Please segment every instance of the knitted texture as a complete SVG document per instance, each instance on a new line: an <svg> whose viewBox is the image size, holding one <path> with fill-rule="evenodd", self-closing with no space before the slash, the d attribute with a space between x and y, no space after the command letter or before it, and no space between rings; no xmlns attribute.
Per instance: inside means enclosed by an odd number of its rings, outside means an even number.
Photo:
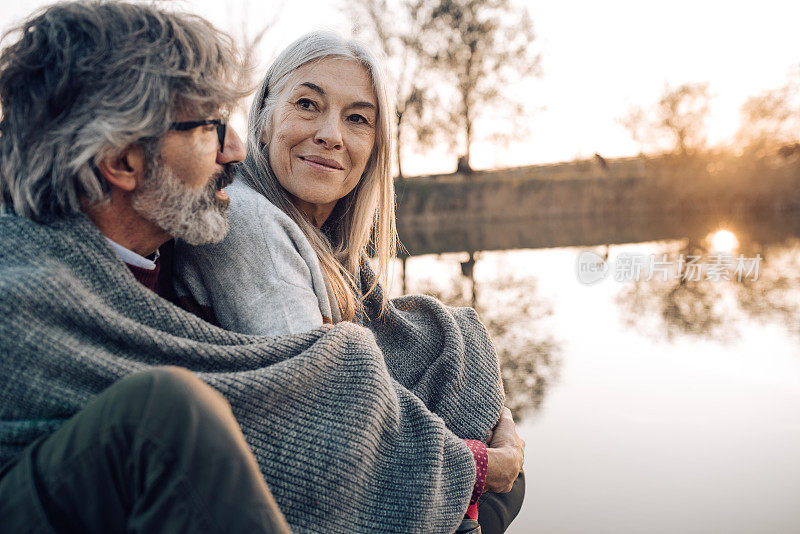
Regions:
<svg viewBox="0 0 800 534"><path fill-rule="evenodd" d="M473 417L475 403L494 407L497 411L493 421L497 420L505 398L495 348L485 328L474 309L445 306L435 298L423 295L412 295L386 300L381 285L377 284L363 301L363 308L357 322L371 329L383 353L385 362L392 377L404 385L427 406L444 420L448 428L464 439L479 439L485 442L489 434L481 417ZM365 255L360 265L360 288L371 288L376 277Z"/></svg>
<svg viewBox="0 0 800 534"><path fill-rule="evenodd" d="M177 296L193 299L198 307L212 309L217 324L227 329L246 334L275 335L304 332L328 322L338 323L341 317L333 295L313 248L297 224L287 215L237 177L226 190L232 202L227 217L231 229L220 243L192 246L178 239L175 243L173 279Z"/></svg>
<svg viewBox="0 0 800 534"><path fill-rule="evenodd" d="M371 331L348 322L325 326L306 333L272 338L237 334L213 326L172 305L138 283L88 219L81 217L42 225L8 214L0 216L0 346L0 463L4 463L37 437L51 433L108 386L127 374L161 365L177 365L191 370L226 397L280 507L295 532L315 532L323 525L332 532L452 532L461 521L475 480L475 461L461 438L484 438L499 415L502 392L483 398L473 395L482 388L465 369L465 356L447 352L476 339L471 335L456 342L441 344L457 332L427 336L417 324L415 333L380 342L388 356L386 362ZM441 352L438 357L410 355L407 362L398 362L406 341ZM460 325L465 312L456 311L451 319ZM469 413L468 422L457 416Z"/></svg>

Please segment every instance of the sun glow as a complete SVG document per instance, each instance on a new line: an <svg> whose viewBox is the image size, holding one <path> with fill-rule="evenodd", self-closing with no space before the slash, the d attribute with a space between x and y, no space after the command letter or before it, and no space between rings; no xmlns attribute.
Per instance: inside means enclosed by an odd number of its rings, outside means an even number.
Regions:
<svg viewBox="0 0 800 534"><path fill-rule="evenodd" d="M739 242L735 234L728 230L724 229L721 229L711 234L707 238L711 245L711 252L724 253L732 253L739 247Z"/></svg>

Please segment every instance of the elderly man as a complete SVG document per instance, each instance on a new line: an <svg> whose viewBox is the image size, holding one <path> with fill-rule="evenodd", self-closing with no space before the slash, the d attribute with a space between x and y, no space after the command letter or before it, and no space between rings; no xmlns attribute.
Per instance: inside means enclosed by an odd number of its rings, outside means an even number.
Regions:
<svg viewBox="0 0 800 534"><path fill-rule="evenodd" d="M450 378L433 391L393 380L371 333L348 322L282 338L251 337L220 330L158 296L159 247L174 236L195 244L218 241L227 233L225 186L231 182L232 165L244 157L241 139L226 125L224 111L245 93L235 85L237 60L229 39L200 18L124 3L73 3L52 6L22 25L19 38L0 55L0 192L4 209L0 221L0 445L0 522L4 532L109 531L288 532L288 527L275 502L296 531L453 531L481 485L496 491L509 490L522 463L522 447L507 410L502 412L502 392L495 362L466 362L464 354L448 353L430 369L446 364ZM487 465L476 461L463 439L485 439L494 425ZM479 384L475 365L494 366L495 380ZM464 344L487 343L481 332L465 334Z"/></svg>

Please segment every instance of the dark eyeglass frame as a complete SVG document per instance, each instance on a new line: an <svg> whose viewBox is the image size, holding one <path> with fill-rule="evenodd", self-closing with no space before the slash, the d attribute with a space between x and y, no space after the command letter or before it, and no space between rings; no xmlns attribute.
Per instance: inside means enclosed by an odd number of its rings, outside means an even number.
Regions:
<svg viewBox="0 0 800 534"><path fill-rule="evenodd" d="M170 124L169 129L180 131L187 131L198 127L210 125L215 125L218 138L220 145L220 151L224 150L224 143L226 135L227 122L226 119L209 119L205 120L190 121L176 122Z"/></svg>

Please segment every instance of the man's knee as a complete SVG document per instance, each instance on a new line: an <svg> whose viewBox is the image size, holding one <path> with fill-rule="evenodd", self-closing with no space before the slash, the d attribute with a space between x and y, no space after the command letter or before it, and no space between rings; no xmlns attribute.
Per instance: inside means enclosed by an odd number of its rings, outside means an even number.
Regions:
<svg viewBox="0 0 800 534"><path fill-rule="evenodd" d="M138 438L154 438L164 442L182 439L182 435L204 432L203 428L231 431L236 425L230 406L224 397L189 371L179 367L169 366L155 368L132 374L118 381L99 396L97 402L107 425L124 427L136 434Z"/></svg>
<svg viewBox="0 0 800 534"><path fill-rule="evenodd" d="M205 383L191 372L183 368L174 366L166 366L156 368L140 373L150 380L151 394L158 403L162 402L171 407L178 407L183 404L195 405L199 403L205 403L222 404L228 408L228 403L221 394Z"/></svg>
<svg viewBox="0 0 800 534"><path fill-rule="evenodd" d="M209 403L218 406L229 407L224 397L189 371L183 368L174 366L163 366L132 374L122 379L110 387L107 391L125 403L141 403L143 409L152 409L167 408L178 411L183 407L189 406L193 407Z"/></svg>
<svg viewBox="0 0 800 534"><path fill-rule="evenodd" d="M203 469L202 463L211 461L220 465L245 461L257 473L258 467L228 403L222 395L187 370L176 367L161 367L142 373L141 381L148 383L146 408L133 434L133 452L155 447L162 452L174 457L189 471Z"/></svg>

